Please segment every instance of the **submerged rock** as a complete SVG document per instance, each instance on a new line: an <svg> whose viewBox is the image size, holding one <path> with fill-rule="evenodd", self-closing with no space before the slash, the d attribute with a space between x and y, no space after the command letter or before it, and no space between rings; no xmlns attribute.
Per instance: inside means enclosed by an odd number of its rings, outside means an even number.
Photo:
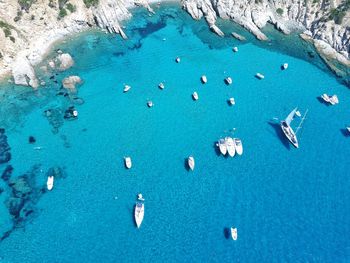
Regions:
<svg viewBox="0 0 350 263"><path fill-rule="evenodd" d="M5 169L1 176L1 177L6 183L10 178L11 176L13 171L13 167L10 165L8 165Z"/></svg>
<svg viewBox="0 0 350 263"><path fill-rule="evenodd" d="M64 53L57 56L57 59L59 63L59 65L58 69L62 71L66 70L70 68L74 65L74 61L70 54L66 53Z"/></svg>
<svg viewBox="0 0 350 263"><path fill-rule="evenodd" d="M82 82L81 78L78 76L70 76L68 77L67 77L62 80L62 84L64 88L70 90L72 92L76 92L76 84L81 84Z"/></svg>
<svg viewBox="0 0 350 263"><path fill-rule="evenodd" d="M10 161L11 159L10 147L7 141L7 137L5 134L5 129L0 128L0 164L6 163Z"/></svg>
<svg viewBox="0 0 350 263"><path fill-rule="evenodd" d="M31 136L29 136L28 140L30 144L34 144L36 141L35 137Z"/></svg>
<svg viewBox="0 0 350 263"><path fill-rule="evenodd" d="M62 111L59 109L49 109L44 111L44 115L47 119L49 122L49 123L53 128L52 132L54 133L58 133L58 131L59 127L63 125L64 119L63 121Z"/></svg>

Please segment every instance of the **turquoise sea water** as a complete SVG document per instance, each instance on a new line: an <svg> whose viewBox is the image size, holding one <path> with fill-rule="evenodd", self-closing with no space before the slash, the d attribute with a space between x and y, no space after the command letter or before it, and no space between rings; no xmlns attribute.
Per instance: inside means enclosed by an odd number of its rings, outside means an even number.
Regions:
<svg viewBox="0 0 350 263"><path fill-rule="evenodd" d="M350 262L350 256L350 188L349 169L350 139L344 128L350 124L350 92L326 68L318 59L308 57L311 49L295 38L290 38L284 47L279 44L277 35L270 36L278 40L264 45L251 40L240 43L228 38L222 39L209 32L204 21L196 22L178 8L169 5L152 18L142 11L135 11L135 18L126 24L129 41L124 41L117 37L94 32L83 34L56 47L73 54L76 64L71 70L46 79L48 86L35 92L24 88L5 87L2 91L0 119L10 148L11 160L1 166L2 171L11 164L1 182L0 230L3 238L0 244L0 262L295 262ZM309 113L299 134L300 149L293 148L281 134L276 118L283 119L297 105L302 113L309 108ZM86 103L74 107L80 112L77 121L63 120L64 111L74 103L67 96L59 95L61 78L77 73L84 81L75 95ZM215 141L232 133L235 127L234 135L243 141L244 155L226 159L216 153ZM136 229L133 217L133 207L139 191L145 196L145 218L140 229ZM338 94L340 104L329 108L316 98L323 93ZM47 174L57 175L53 192L44 192ZM196 158L195 172L186 171L185 158L190 155ZM235 243L227 236L230 226L238 227L238 239ZM123 156L132 156L133 166L131 170L124 169ZM227 86L223 81L226 76L233 77L233 85ZM231 107L226 103L229 97L235 97L236 105ZM264 81L254 78L256 71L265 74ZM209 82L202 86L200 78L205 73ZM196 90L200 99L194 102L190 96ZM126 94L122 92L125 83L133 88ZM280 65L289 62L289 69L281 72ZM154 103L154 108L147 108L146 103L150 98ZM28 136L35 136L35 144L28 144ZM53 114L49 119L43 115L49 108ZM239 46L239 52L232 53L232 45ZM165 90L158 89L159 82L165 82ZM181 56L181 63L177 64L174 59Z"/></svg>

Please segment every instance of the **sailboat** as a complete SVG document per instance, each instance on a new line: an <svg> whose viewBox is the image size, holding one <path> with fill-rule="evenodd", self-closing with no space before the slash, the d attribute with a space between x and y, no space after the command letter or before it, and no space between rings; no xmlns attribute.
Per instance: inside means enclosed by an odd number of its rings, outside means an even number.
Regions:
<svg viewBox="0 0 350 263"><path fill-rule="evenodd" d="M297 108L296 108L291 112L290 112L286 119L282 121L280 125L283 132L287 138L292 144L294 147L299 148L299 145L298 140L296 135L302 124L305 119L308 109L305 113L295 132L294 131L291 127L290 125L295 115L300 115L300 114L297 110Z"/></svg>

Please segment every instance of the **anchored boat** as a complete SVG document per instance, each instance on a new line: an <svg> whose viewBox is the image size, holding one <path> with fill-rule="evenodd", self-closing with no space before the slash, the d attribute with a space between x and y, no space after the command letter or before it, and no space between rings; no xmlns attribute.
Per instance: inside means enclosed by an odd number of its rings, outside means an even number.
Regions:
<svg viewBox="0 0 350 263"><path fill-rule="evenodd" d="M193 156L189 156L188 159L188 164L189 168L193 171L195 167L195 161Z"/></svg>
<svg viewBox="0 0 350 263"><path fill-rule="evenodd" d="M142 194L140 194L138 200L135 205L134 213L134 217L137 228L141 228L140 227L144 218L144 202L143 204L144 198L143 200ZM141 199L140 196L140 195L141 195Z"/></svg>
<svg viewBox="0 0 350 263"><path fill-rule="evenodd" d="M48 176L47 183L47 188L50 192L53 188L54 182L54 176Z"/></svg>
<svg viewBox="0 0 350 263"><path fill-rule="evenodd" d="M229 156L234 157L234 156L236 152L235 145L233 139L230 137L225 137L225 143Z"/></svg>
<svg viewBox="0 0 350 263"><path fill-rule="evenodd" d="M194 92L192 95L193 100L195 100L195 101L199 99L199 97L197 92Z"/></svg>
<svg viewBox="0 0 350 263"><path fill-rule="evenodd" d="M294 146L299 149L299 145L298 140L296 135L299 130L300 129L302 124L306 117L308 110L305 113L299 124L299 125L296 130L296 132L294 132L290 125L296 114L297 116L297 108L296 108L291 112L290 112L286 119L281 122L280 125L282 130L284 134L287 138L292 144Z"/></svg>
<svg viewBox="0 0 350 263"><path fill-rule="evenodd" d="M132 162L130 157L124 157L124 160L126 168L129 169L132 167Z"/></svg>
<svg viewBox="0 0 350 263"><path fill-rule="evenodd" d="M227 151L227 150L226 146L225 141L224 139L220 139L218 142L218 146L221 153L221 154L226 155Z"/></svg>
<svg viewBox="0 0 350 263"><path fill-rule="evenodd" d="M237 229L238 228L235 228L231 227L231 235L232 239L236 241L238 236Z"/></svg>
<svg viewBox="0 0 350 263"><path fill-rule="evenodd" d="M235 138L233 139L234 141L236 152L238 155L242 155L243 153L243 147L242 142L239 138Z"/></svg>

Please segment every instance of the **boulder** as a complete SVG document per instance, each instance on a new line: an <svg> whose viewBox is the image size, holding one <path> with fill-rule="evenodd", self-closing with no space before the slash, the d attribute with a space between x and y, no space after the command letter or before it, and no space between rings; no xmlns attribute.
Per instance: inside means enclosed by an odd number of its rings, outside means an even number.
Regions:
<svg viewBox="0 0 350 263"><path fill-rule="evenodd" d="M35 72L31 64L27 58L25 56L19 55L13 65L12 70L12 75L14 79L15 84L17 85L30 86L36 89L39 85L38 81L36 77Z"/></svg>
<svg viewBox="0 0 350 263"><path fill-rule="evenodd" d="M70 76L68 77L67 77L62 80L62 84L64 88L69 90L73 92L76 92L76 84L81 84L82 82L81 78L78 76Z"/></svg>
<svg viewBox="0 0 350 263"><path fill-rule="evenodd" d="M57 59L59 63L59 65L58 69L62 71L66 70L70 68L74 65L74 61L70 54L66 53L64 53L57 56Z"/></svg>

